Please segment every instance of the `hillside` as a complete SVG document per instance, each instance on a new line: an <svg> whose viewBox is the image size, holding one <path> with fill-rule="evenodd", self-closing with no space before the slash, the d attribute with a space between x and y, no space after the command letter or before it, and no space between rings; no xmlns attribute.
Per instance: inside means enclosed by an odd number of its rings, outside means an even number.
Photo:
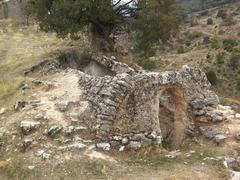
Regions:
<svg viewBox="0 0 240 180"><path fill-rule="evenodd" d="M240 179L240 76L240 2L202 11L190 14L186 22L181 24L178 34L162 48L150 59L156 62L156 69L152 72L145 71L133 63L128 51L130 46L125 35L119 36L121 55L115 57L113 53L106 53L93 48L85 34L81 34L81 38L74 41L68 38L60 39L53 33L45 33L40 31L37 25L26 26L10 20L0 20L0 176L0 180L56 180L60 179L73 180L83 179L150 180L178 180L220 180L224 179L235 180ZM216 17L222 9L228 18ZM209 87L208 78L213 84ZM99 52L85 53L90 50ZM182 4L190 1L181 0ZM216 96L215 91L220 99Z"/></svg>
<svg viewBox="0 0 240 180"><path fill-rule="evenodd" d="M226 99L231 98L235 99L236 105L240 104L237 100L240 100L239 87L239 68L236 67L232 59L235 55L239 60L240 23L240 13L239 8L240 4L238 3L232 5L227 5L222 9L232 18L223 19L216 16L221 8L216 8L207 12L203 15L202 13L195 13L188 19L188 23L181 25L178 38L174 40L170 47L159 53L159 57L155 57L161 70L172 69L178 68L185 64L195 67L199 67L205 70L205 72L213 71L216 73L217 79L216 85L213 85L213 89L219 93L221 98L222 96L224 103ZM207 23L208 19L212 19L213 23L209 25ZM236 66L239 66L237 62Z"/></svg>

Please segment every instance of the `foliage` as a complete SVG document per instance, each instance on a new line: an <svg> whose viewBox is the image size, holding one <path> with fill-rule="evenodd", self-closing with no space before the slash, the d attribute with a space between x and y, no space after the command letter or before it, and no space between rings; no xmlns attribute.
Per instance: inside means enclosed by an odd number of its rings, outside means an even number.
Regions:
<svg viewBox="0 0 240 180"><path fill-rule="evenodd" d="M188 1L186 0L181 2L180 7L174 14L177 18L181 20L185 20L187 17L187 15L193 12L202 11L201 14L202 16L206 16L208 13L208 11L203 11L204 10L218 6L223 5L229 3L231 3L232 0L196 0Z"/></svg>
<svg viewBox="0 0 240 180"><path fill-rule="evenodd" d="M153 60L149 58L142 56L138 56L140 57L136 57L136 63L142 67L147 70L152 70L156 69L156 62Z"/></svg>
<svg viewBox="0 0 240 180"><path fill-rule="evenodd" d="M231 26L236 24L237 22L238 21L234 20L232 16L228 16L228 17L224 19L222 25L227 26Z"/></svg>
<svg viewBox="0 0 240 180"><path fill-rule="evenodd" d="M217 77L216 73L212 70L208 70L206 73L206 75L209 81L212 85L216 85L217 83Z"/></svg>
<svg viewBox="0 0 240 180"><path fill-rule="evenodd" d="M223 64L224 62L225 57L226 53L222 52L218 54L217 53L216 59L218 64Z"/></svg>
<svg viewBox="0 0 240 180"><path fill-rule="evenodd" d="M131 0L130 3L121 1L103 0L30 0L32 14L39 23L42 30L47 31L54 31L61 37L65 37L70 34L73 37L77 36L79 32L91 27L91 32L95 35L99 35L110 42L110 36L116 26L122 25L125 26L131 31L135 32L137 41L136 45L138 49L147 53L151 46L159 42L166 43L171 36L173 31L177 30L178 23L175 17L170 14L176 9L176 0L143 0L139 1L135 0Z"/></svg>
<svg viewBox="0 0 240 180"><path fill-rule="evenodd" d="M236 69L240 67L240 53L238 52L233 52L231 55L229 64L231 68L232 67L234 69Z"/></svg>
<svg viewBox="0 0 240 180"><path fill-rule="evenodd" d="M177 50L178 54L180 54L185 53L185 49L184 46L180 46Z"/></svg>
<svg viewBox="0 0 240 180"><path fill-rule="evenodd" d="M226 19L227 17L227 16L226 12L222 9L220 9L217 14L217 18L219 18Z"/></svg>
<svg viewBox="0 0 240 180"><path fill-rule="evenodd" d="M139 8L143 10L137 12L136 17L133 21L133 29L136 31L137 35L137 50L143 50L145 54L149 51L153 45L159 43L166 43L169 38L171 37L172 33L172 32L176 31L178 27L178 23L175 17L174 18L171 14L176 8L176 4L175 0L154 0L150 1L145 0L141 1L140 0Z"/></svg>
<svg viewBox="0 0 240 180"><path fill-rule="evenodd" d="M211 41L209 36L205 36L203 39L203 44L209 44Z"/></svg>
<svg viewBox="0 0 240 180"><path fill-rule="evenodd" d="M236 90L239 91L240 91L240 77L239 77L236 82Z"/></svg>
<svg viewBox="0 0 240 180"><path fill-rule="evenodd" d="M222 47L222 41L221 43L220 39L213 37L215 38L213 38L209 41L211 41L211 47L215 49L218 49Z"/></svg>
<svg viewBox="0 0 240 180"><path fill-rule="evenodd" d="M232 51L234 49L232 48L238 45L238 42L236 40L232 39L224 39L223 42L223 48L228 51Z"/></svg>
<svg viewBox="0 0 240 180"><path fill-rule="evenodd" d="M213 19L212 18L208 18L207 21L207 25L213 25Z"/></svg>
<svg viewBox="0 0 240 180"><path fill-rule="evenodd" d="M101 34L107 35L106 34L112 27L113 23L116 23L120 18L116 12L112 10L112 4L110 0L101 0L96 2L93 0L50 0L30 0L31 8L31 12L39 22L41 29L45 31L53 31L57 33L60 37L64 37L70 34L73 36L77 34L79 31L84 30L85 27L91 23L96 30Z"/></svg>

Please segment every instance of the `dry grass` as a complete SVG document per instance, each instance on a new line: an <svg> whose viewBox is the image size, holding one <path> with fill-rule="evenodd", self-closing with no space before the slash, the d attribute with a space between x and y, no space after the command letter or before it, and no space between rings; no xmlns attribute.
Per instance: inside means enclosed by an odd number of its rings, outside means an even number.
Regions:
<svg viewBox="0 0 240 180"><path fill-rule="evenodd" d="M25 81L25 77L23 75L24 70L25 70L32 65L46 58L50 58L55 56L60 51L68 48L71 46L76 46L82 50L87 46L86 39L73 42L68 39L60 39L56 37L54 33L48 33L40 32L37 26L23 26L16 23L10 20L0 20L0 80L0 106L9 106L13 103L13 99L17 97L21 97L18 90L21 83Z"/></svg>

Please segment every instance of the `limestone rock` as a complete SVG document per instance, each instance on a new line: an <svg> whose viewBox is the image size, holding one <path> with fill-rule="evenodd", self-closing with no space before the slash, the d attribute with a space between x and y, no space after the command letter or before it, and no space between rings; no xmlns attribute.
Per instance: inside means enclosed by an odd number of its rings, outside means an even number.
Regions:
<svg viewBox="0 0 240 180"><path fill-rule="evenodd" d="M134 150L138 150L139 149L143 146L142 145L140 142L136 141L130 141L130 143L128 145L129 148Z"/></svg>
<svg viewBox="0 0 240 180"><path fill-rule="evenodd" d="M56 105L59 110L64 112L65 111L69 110L74 104L73 102L66 100L62 100L64 101L61 101L57 103L56 104Z"/></svg>
<svg viewBox="0 0 240 180"><path fill-rule="evenodd" d="M240 119L240 114L238 113L234 116L238 119Z"/></svg>
<svg viewBox="0 0 240 180"><path fill-rule="evenodd" d="M25 101L17 101L14 106L14 110L17 111L21 110L22 109L26 106L27 102Z"/></svg>
<svg viewBox="0 0 240 180"><path fill-rule="evenodd" d="M239 180L240 178L240 172L235 171L231 171L230 177L231 175L231 180Z"/></svg>
<svg viewBox="0 0 240 180"><path fill-rule="evenodd" d="M4 108L0 108L0 115L4 114L6 111L6 109Z"/></svg>
<svg viewBox="0 0 240 180"><path fill-rule="evenodd" d="M124 137L121 142L123 145L129 144L128 143L129 141L127 137Z"/></svg>
<svg viewBox="0 0 240 180"><path fill-rule="evenodd" d="M59 147L60 150L71 149L82 150L86 148L88 146L82 143L74 143L72 144L71 144L67 146L65 146Z"/></svg>
<svg viewBox="0 0 240 180"><path fill-rule="evenodd" d="M24 134L27 134L33 131L33 130L37 130L35 129L39 128L40 124L40 122L25 121L22 121L20 125L21 129Z"/></svg>
<svg viewBox="0 0 240 180"><path fill-rule="evenodd" d="M240 132L239 132L238 133L237 132L235 136L236 140L240 141Z"/></svg>
<svg viewBox="0 0 240 180"><path fill-rule="evenodd" d="M29 138L25 138L27 139L24 139L23 143L23 147L26 148L30 146L33 142L33 139Z"/></svg>
<svg viewBox="0 0 240 180"><path fill-rule="evenodd" d="M216 138L214 137L220 134L220 131L216 128L211 128L205 132L205 136L210 139Z"/></svg>
<svg viewBox="0 0 240 180"><path fill-rule="evenodd" d="M227 137L221 134L217 134L214 138L215 142L217 142L219 144L224 143L226 138Z"/></svg>
<svg viewBox="0 0 240 180"><path fill-rule="evenodd" d="M109 151L111 147L112 146L108 143L104 142L102 143L98 143L97 142L96 147L105 151Z"/></svg>
<svg viewBox="0 0 240 180"><path fill-rule="evenodd" d="M50 158L50 154L45 152L46 151L41 149L36 152L36 156L40 157L45 160Z"/></svg>
<svg viewBox="0 0 240 180"><path fill-rule="evenodd" d="M48 135L50 136L54 136L59 133L62 129L63 128L57 125L53 125L55 126L51 126L48 131Z"/></svg>

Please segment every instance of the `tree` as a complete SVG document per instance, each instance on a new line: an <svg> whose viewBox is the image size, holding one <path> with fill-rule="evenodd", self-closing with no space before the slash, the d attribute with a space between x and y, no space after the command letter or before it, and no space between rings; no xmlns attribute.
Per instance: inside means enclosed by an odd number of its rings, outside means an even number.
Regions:
<svg viewBox="0 0 240 180"><path fill-rule="evenodd" d="M145 55L146 54L147 54L153 45L159 42L166 43L167 41L171 36L173 32L177 30L178 26L178 24L177 19L173 16L171 14L175 9L176 11L176 1L174 0L148 0L150 1L145 0L140 2L139 6L141 10L136 13L136 17L134 20L134 28L137 33L138 47L139 50L143 50Z"/></svg>
<svg viewBox="0 0 240 180"><path fill-rule="evenodd" d="M145 44L155 43L160 40L165 43L170 37L172 30L176 28L177 24L175 18L171 16L171 12L176 9L176 4L175 0L130 0L128 1L118 0L48 0L30 0L31 8L31 12L39 23L42 30L56 32L60 37L64 37L70 34L73 38L78 32L91 25L91 31L95 34L100 35L107 40L114 28L119 25L126 25L137 33L137 37L144 39L140 43L139 47L143 47L143 43L146 51L150 46Z"/></svg>

